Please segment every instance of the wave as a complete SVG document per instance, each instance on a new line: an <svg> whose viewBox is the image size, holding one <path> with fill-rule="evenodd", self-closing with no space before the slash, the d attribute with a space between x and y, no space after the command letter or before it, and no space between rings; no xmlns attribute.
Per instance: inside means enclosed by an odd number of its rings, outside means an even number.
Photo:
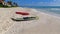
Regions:
<svg viewBox="0 0 60 34"><path fill-rule="evenodd" d="M34 9L38 11L35 12L43 12L51 15L58 16L60 17L60 8L41 8L43 9L39 8L41 9Z"/></svg>

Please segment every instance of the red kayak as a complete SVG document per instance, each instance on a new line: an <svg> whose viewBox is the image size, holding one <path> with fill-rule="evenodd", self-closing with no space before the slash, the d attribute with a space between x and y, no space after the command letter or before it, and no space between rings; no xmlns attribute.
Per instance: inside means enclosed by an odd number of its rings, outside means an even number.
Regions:
<svg viewBox="0 0 60 34"><path fill-rule="evenodd" d="M27 15L29 15L29 13L25 12L16 12L16 14Z"/></svg>

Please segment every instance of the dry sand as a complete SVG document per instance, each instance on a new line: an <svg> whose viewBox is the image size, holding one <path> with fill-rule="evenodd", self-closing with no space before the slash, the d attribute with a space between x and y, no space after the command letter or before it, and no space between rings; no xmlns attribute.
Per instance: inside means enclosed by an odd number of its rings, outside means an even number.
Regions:
<svg viewBox="0 0 60 34"><path fill-rule="evenodd" d="M60 34L60 18L56 16L50 15L42 12L38 12L34 9L30 9L26 8L22 9L24 8L20 8L16 7L18 8L0 8L0 20L1 18L0 23L0 34ZM38 16L40 18L37 20L27 21L23 21L19 22L13 21L9 18L13 17L16 18L16 17L24 17L20 15L20 16L19 15L17 16L15 13L15 11L26 11L30 13L29 17L30 16ZM25 17L26 17L26 16L25 15Z"/></svg>

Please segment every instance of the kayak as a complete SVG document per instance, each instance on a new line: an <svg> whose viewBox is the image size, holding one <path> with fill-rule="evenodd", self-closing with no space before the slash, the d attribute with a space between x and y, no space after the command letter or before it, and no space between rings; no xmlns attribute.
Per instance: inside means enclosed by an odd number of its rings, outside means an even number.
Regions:
<svg viewBox="0 0 60 34"><path fill-rule="evenodd" d="M25 12L16 12L16 14L27 15L29 15L29 13Z"/></svg>
<svg viewBox="0 0 60 34"><path fill-rule="evenodd" d="M21 18L14 18L16 19L12 18L10 18L14 21L24 21L35 20L38 18L36 17L25 17Z"/></svg>

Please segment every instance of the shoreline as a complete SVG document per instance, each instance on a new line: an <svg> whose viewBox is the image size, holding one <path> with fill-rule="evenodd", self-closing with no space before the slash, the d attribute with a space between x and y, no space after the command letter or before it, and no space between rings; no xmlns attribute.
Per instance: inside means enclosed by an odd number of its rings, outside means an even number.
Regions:
<svg viewBox="0 0 60 34"><path fill-rule="evenodd" d="M38 13L50 16L55 17L60 19L60 14L56 14L51 12L49 13L50 12L45 12L41 10L42 11L38 11L37 9L31 9L36 11L34 12L38 12Z"/></svg>

